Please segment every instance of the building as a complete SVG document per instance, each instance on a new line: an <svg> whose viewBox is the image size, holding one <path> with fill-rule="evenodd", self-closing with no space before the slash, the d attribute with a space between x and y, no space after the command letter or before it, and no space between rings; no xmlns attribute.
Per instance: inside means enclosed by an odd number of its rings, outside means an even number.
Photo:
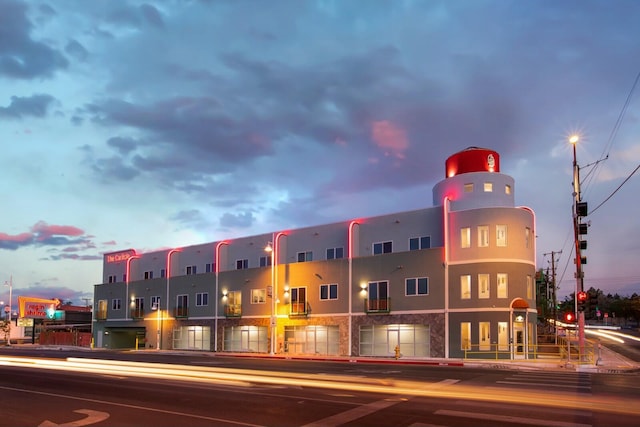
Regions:
<svg viewBox="0 0 640 427"><path fill-rule="evenodd" d="M471 147L447 158L444 179L433 188L433 207L423 209L276 232L142 254L130 249L104 255L103 283L95 286L93 330L96 347L123 348L139 347L214 351L369 356L391 356L397 345L403 356L449 358L531 358L536 344L535 257L535 217L532 209L514 206L514 179L500 172L500 155L493 150Z"/></svg>

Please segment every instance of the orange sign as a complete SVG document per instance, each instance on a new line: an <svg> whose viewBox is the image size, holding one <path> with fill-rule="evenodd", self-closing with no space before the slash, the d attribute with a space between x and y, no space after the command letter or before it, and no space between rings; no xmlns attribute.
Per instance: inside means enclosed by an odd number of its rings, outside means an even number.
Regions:
<svg viewBox="0 0 640 427"><path fill-rule="evenodd" d="M55 311L56 307L61 303L58 299L45 299L20 296L18 297L19 313L19 318L50 318Z"/></svg>

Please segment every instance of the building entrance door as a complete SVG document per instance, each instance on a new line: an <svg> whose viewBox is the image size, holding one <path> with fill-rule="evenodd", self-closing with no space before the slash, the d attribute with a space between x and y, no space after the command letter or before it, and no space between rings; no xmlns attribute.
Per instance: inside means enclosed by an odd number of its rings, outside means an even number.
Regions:
<svg viewBox="0 0 640 427"><path fill-rule="evenodd" d="M514 346L513 350L514 354L514 359L520 359L525 358L526 337L523 324L520 322L514 322L514 335L513 333L514 340Z"/></svg>

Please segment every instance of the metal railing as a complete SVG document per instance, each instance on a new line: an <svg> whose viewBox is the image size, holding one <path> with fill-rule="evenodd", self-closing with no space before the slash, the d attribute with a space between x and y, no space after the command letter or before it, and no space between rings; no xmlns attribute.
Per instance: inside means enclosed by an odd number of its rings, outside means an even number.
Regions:
<svg viewBox="0 0 640 427"><path fill-rule="evenodd" d="M568 364L585 365L591 365L596 363L597 359L597 343L590 341L585 341L585 344L581 350L577 340L572 338L558 337L558 344L552 343L545 343L522 345L524 344L474 344L468 343L463 347L464 359L504 360L515 359L525 359L531 362L547 362L551 361L564 362Z"/></svg>

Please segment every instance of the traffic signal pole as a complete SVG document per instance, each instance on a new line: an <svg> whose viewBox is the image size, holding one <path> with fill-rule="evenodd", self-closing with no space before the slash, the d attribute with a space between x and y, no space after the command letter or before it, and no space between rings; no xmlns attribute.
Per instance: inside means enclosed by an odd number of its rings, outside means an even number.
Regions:
<svg viewBox="0 0 640 427"><path fill-rule="evenodd" d="M578 325L578 341L580 357L584 356L585 338L584 330L585 326L584 307L584 303L579 301L579 294L583 295L584 290L583 287L584 274L582 270L583 260L581 254L581 241L579 235L584 234L581 226L583 225L580 221L581 216L586 216L586 212L581 212L582 208L586 211L586 204L581 203L579 168L577 161L576 151L576 147L579 137L575 135L570 137L570 141L573 146L573 182L574 190L573 194L574 198L573 209L574 241L575 245L576 283L576 289L574 294L575 306L575 311L577 315Z"/></svg>

